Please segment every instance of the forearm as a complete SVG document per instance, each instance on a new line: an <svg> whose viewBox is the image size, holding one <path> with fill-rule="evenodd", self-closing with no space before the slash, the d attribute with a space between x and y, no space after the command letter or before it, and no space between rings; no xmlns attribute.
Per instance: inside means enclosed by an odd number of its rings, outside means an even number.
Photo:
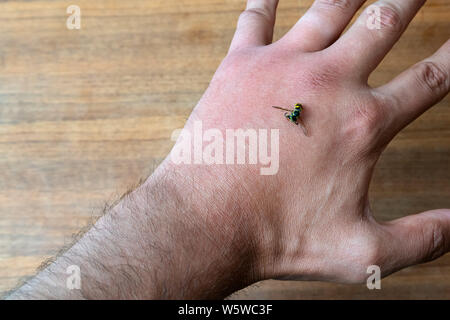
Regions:
<svg viewBox="0 0 450 320"><path fill-rule="evenodd" d="M141 186L126 196L112 209L103 216L97 222L76 244L63 254L52 264L11 295L12 299L42 299L54 298L59 299L178 298L219 298L225 296L255 280L255 262L250 233L238 229L236 221L227 221L228 217L237 216L234 212L225 213L210 203L211 190L197 190L193 193L194 185L186 183L187 175L180 175L174 171L160 169ZM66 272L67 267L73 265L79 266L81 273L81 290L69 290L66 285L66 281L69 276Z"/></svg>

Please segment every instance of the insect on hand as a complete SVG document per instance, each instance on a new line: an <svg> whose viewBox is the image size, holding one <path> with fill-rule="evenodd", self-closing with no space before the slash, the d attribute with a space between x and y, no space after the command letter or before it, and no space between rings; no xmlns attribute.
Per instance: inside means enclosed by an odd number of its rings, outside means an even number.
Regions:
<svg viewBox="0 0 450 320"><path fill-rule="evenodd" d="M273 106L273 108L286 111L289 111L284 114L286 118L297 125L300 125L306 137L308 134L307 130L300 117L302 110L303 112L303 108L302 104L298 103L294 106L294 110L291 110L276 106Z"/></svg>

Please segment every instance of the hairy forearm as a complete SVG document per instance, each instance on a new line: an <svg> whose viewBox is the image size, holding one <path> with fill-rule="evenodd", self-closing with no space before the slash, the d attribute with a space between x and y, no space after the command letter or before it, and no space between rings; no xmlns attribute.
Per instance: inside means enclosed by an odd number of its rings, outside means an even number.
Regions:
<svg viewBox="0 0 450 320"><path fill-rule="evenodd" d="M8 297L14 299L59 299L180 298L221 298L256 280L253 242L249 233L234 227L240 223L226 219L237 214L224 212L209 203L212 197L211 193L219 190L194 190L195 184L187 183L188 176L161 168L142 185L126 196L113 208L97 221L93 227L76 243L53 263ZM66 269L72 265L79 266L81 273L81 288L73 290L67 288L66 283L68 276Z"/></svg>

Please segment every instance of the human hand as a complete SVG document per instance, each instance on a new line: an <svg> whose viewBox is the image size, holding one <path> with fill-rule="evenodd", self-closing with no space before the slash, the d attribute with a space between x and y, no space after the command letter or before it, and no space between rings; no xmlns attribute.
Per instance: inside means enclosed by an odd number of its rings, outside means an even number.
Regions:
<svg viewBox="0 0 450 320"><path fill-rule="evenodd" d="M254 254L254 280L276 278L354 282L366 281L368 265L378 265L385 276L404 267L437 258L450 250L450 210L435 210L385 223L374 221L368 200L368 189L374 167L383 150L398 132L447 94L450 87L450 40L432 56L409 69L382 87L372 88L368 85L368 77L392 47L425 1L421 0L396 1L386 0L375 3L380 10L380 29L371 29L366 25L371 13L366 10L346 33L339 37L357 10L366 1L316 1L312 7L282 39L271 44L277 0L249 0L247 9L241 16L229 53L219 68L204 96L195 109L184 130L193 133L195 121L202 121L203 130L214 128L225 134L226 129L280 129L280 168L273 176L262 176L255 165L169 165L171 170L181 172L180 177L197 177L195 191L202 193L203 201L198 202L206 220L219 221L221 226L234 226ZM305 108L302 118L309 131L307 138L298 127L285 120L282 112L272 109L272 105L291 106L300 101Z"/></svg>
<svg viewBox="0 0 450 320"><path fill-rule="evenodd" d="M230 50L185 126L185 131L195 135L196 123L201 122L204 131L224 137L228 129L279 130L279 138L270 146L274 166L262 176L259 165L251 164L188 163L178 164L173 160L179 150L193 150L197 156L196 143L182 136L169 156L146 182L120 200L75 244L35 277L10 295L11 299L38 298L116 299L179 298L214 298L223 297L256 281L271 278L357 282L366 281L368 265L379 265L384 276L409 265L436 258L450 250L450 209L435 210L385 223L375 222L368 201L368 189L374 167L382 151L398 132L448 93L450 86L450 40L431 57L413 67L382 87L372 89L367 83L368 77L397 40L424 1L420 0L384 0L376 3L381 13L380 29L367 28L367 10L343 36L339 36L364 0L317 0L313 6L281 40L271 44L277 0L249 0L247 10L241 16ZM309 131L306 135L272 105L291 106L298 102L306 107L300 118ZM66 290L67 266L81 266L83 284L80 290ZM212 158L219 159L217 146Z"/></svg>

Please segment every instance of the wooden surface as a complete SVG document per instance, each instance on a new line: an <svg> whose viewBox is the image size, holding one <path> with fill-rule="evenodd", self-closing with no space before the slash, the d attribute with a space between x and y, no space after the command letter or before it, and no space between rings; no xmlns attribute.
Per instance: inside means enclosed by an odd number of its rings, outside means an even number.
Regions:
<svg viewBox="0 0 450 320"><path fill-rule="evenodd" d="M226 53L238 15L245 5L243 0L176 0L16 1L0 1L0 294L12 288L21 277L30 276L43 260L55 254L62 245L70 243L71 235L88 223L91 217L100 214L105 203L113 201L141 178L146 177L171 148L170 133L181 126L206 87L214 71ZM401 133L386 151L377 167L371 189L371 199L378 219L390 219L432 208L450 207L450 100L446 99ZM341 285L313 282L264 282L236 294L233 298L294 298L298 299L375 298L450 298L450 254L434 262L406 269L382 281L382 290L370 291L363 285ZM432 53L450 37L450 4L448 0L430 0L399 43L370 80L374 84L381 84L409 66ZM275 39L286 33L312 1L281 0ZM72 4L80 5L82 12L82 30L67 30L66 25L66 8Z"/></svg>

